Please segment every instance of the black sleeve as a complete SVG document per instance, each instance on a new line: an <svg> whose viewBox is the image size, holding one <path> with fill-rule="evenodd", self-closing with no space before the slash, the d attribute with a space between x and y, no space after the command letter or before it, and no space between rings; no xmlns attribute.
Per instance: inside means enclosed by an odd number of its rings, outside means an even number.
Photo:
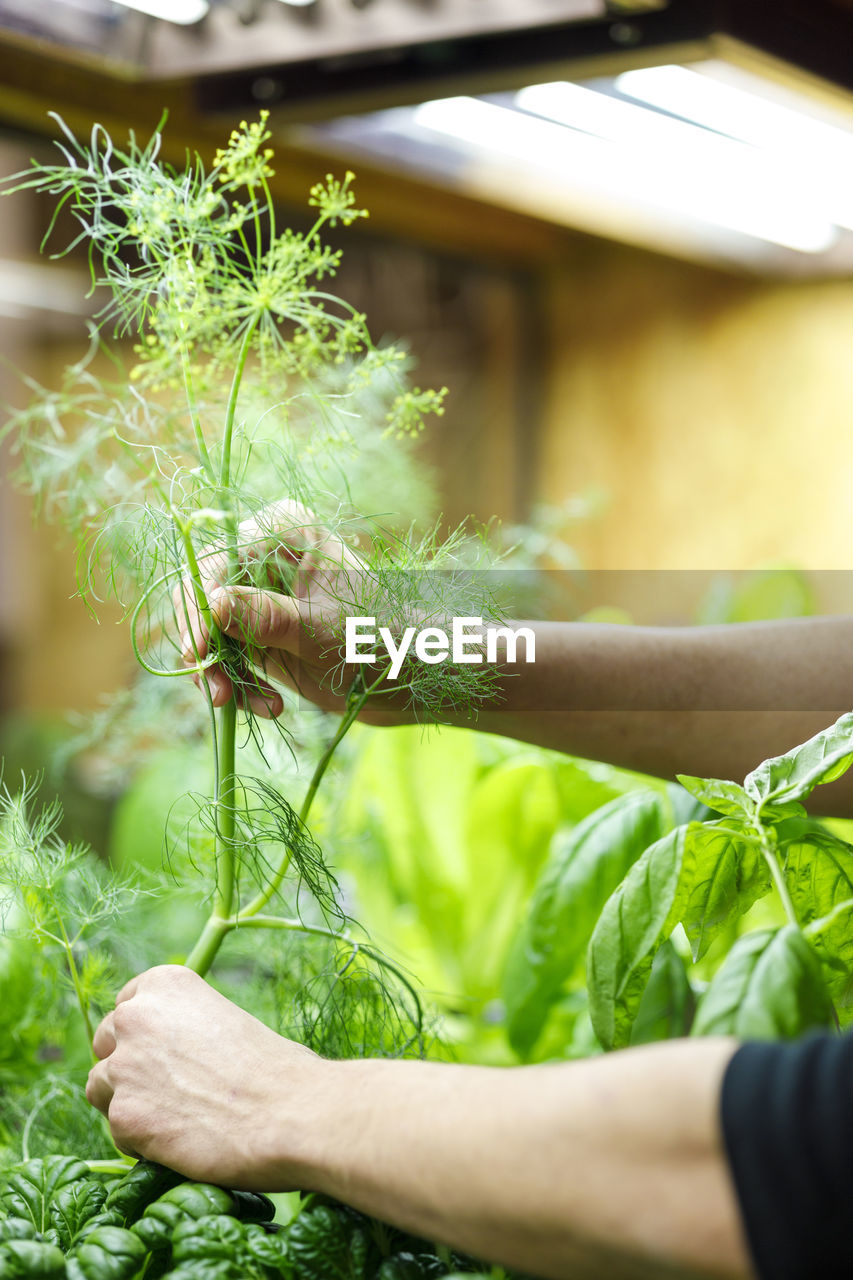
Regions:
<svg viewBox="0 0 853 1280"><path fill-rule="evenodd" d="M825 1035L793 1043L747 1043L734 1054L724 1077L721 1106L724 1140L755 1268L761 1280L826 1280L853 1275L853 1038Z"/></svg>

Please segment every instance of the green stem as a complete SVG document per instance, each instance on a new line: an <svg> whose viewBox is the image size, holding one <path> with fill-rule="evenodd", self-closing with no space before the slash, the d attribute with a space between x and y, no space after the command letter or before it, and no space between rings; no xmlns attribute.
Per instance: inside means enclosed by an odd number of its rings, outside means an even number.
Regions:
<svg viewBox="0 0 853 1280"><path fill-rule="evenodd" d="M136 1162L131 1156L120 1159L101 1159L85 1160L84 1162L93 1173L99 1173L122 1176L135 1166Z"/></svg>
<svg viewBox="0 0 853 1280"><path fill-rule="evenodd" d="M213 910L199 938L186 960L186 965L202 975L208 971L230 926L228 920L232 910L235 882L236 778L236 703L233 697L219 711L219 732L216 753L216 782L214 794L216 821L215 873L216 879ZM253 334L258 322L255 317L244 334L234 373L226 412L219 482L220 495L223 505L230 506L228 495L234 423L241 384ZM212 638L215 633L213 621L204 593L188 527L179 523L198 605ZM232 515L227 534L230 566L232 573L236 570L238 552L235 520Z"/></svg>
<svg viewBox="0 0 853 1280"><path fill-rule="evenodd" d="M233 697L219 711L220 722L218 764L219 785L216 800L216 887L214 913L220 917L227 917L231 914L234 889L236 810L236 704Z"/></svg>
<svg viewBox="0 0 853 1280"><path fill-rule="evenodd" d="M800 926L784 877L783 871L780 864L775 843L768 839L766 829L761 825L760 820L756 820L755 827L763 855L770 871L771 877L789 922L799 928Z"/></svg>
<svg viewBox="0 0 853 1280"><path fill-rule="evenodd" d="M245 908L232 916L235 853L233 841L234 805L224 806L230 777L232 798L234 783L234 745L236 738L236 711L233 700L221 709L222 729L220 740L219 769L222 779L221 800L217 805L217 888L214 908L198 940L185 961L186 966L203 976L207 973L227 933L238 927L272 928L305 932L347 941L347 936L296 920L264 915L263 911L279 889L291 865L293 849L287 848L277 868L267 884ZM355 682L348 696L347 708L336 733L315 767L298 816L299 824L305 824L322 779L337 748L358 717L366 701L385 677L384 671L375 682L365 688L360 681ZM235 717L233 725L224 718L228 711Z"/></svg>
<svg viewBox="0 0 853 1280"><path fill-rule="evenodd" d="M191 536L191 524L182 520L178 514L173 509L172 516L181 538L188 567L190 571L190 577L196 604L209 633L214 633L215 626L204 589L199 566Z"/></svg>
<svg viewBox="0 0 853 1280"><path fill-rule="evenodd" d="M197 941L185 962L186 966L203 976L208 972L226 934L234 926L229 918L232 912L235 879L236 779L236 705L233 698L219 710L218 749L216 753L216 762L214 794L215 818L215 884L213 909Z"/></svg>
<svg viewBox="0 0 853 1280"><path fill-rule="evenodd" d="M196 943L184 962L186 966L202 976L208 972L226 933L233 927L227 920L212 914L207 921Z"/></svg>
<svg viewBox="0 0 853 1280"><path fill-rule="evenodd" d="M215 473L203 433L200 416L198 412L193 383L191 366L187 357L186 348L182 346L182 364L187 402L199 457L204 469L212 479L215 479Z"/></svg>
<svg viewBox="0 0 853 1280"><path fill-rule="evenodd" d="M266 178L262 173L261 178L261 184L266 202L267 215L269 231L269 242L271 246L274 243L276 235L276 227L275 210L271 192Z"/></svg>
<svg viewBox="0 0 853 1280"><path fill-rule="evenodd" d="M93 1061L98 1061L93 1048L94 1033L89 1015L89 1007L83 993L78 970L73 951L73 947L68 937L63 918L59 910L54 894L50 891L49 895L60 930L69 970L76 997L84 1023Z"/></svg>
<svg viewBox="0 0 853 1280"><path fill-rule="evenodd" d="M342 942L352 942L351 936L346 932L340 932L320 926L310 925L298 919L257 914L250 917L245 917L241 914L230 919L227 923L230 928L265 928L304 933L309 935L326 937L332 940Z"/></svg>
<svg viewBox="0 0 853 1280"><path fill-rule="evenodd" d="M213 919L222 919L231 914L234 884L234 841L236 820L236 705L233 698L220 709L220 730L214 743L217 764L214 794L216 829L215 869L216 880ZM182 539L196 603L212 640L216 633L216 629L203 586L199 567L192 540L190 525L173 512L174 519Z"/></svg>
<svg viewBox="0 0 853 1280"><path fill-rule="evenodd" d="M247 328L239 352L232 382L226 413L219 481L219 488L223 493L229 488L234 423L240 388L253 335L260 317L255 316Z"/></svg>

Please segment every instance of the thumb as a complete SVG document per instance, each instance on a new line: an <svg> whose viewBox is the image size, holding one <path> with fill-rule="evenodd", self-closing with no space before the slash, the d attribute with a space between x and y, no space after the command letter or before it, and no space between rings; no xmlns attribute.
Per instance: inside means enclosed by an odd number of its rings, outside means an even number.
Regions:
<svg viewBox="0 0 853 1280"><path fill-rule="evenodd" d="M294 652L300 648L304 649L306 636L303 628L308 619L302 613L301 602L294 598L274 592L236 586L210 593L209 604L215 621L222 632L253 647L285 649Z"/></svg>

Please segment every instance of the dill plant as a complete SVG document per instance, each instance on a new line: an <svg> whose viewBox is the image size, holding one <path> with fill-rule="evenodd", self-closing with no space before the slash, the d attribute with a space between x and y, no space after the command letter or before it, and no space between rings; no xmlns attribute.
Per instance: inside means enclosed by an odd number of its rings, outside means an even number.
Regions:
<svg viewBox="0 0 853 1280"><path fill-rule="evenodd" d="M35 191L56 201L45 244L72 216L79 230L54 256L84 248L99 308L88 351L53 391L29 382L33 401L6 426L20 459L18 478L35 497L42 515L63 522L78 541L78 589L93 611L108 592L124 606L135 656L147 675L184 683L194 674L206 699L214 778L211 793L183 797L184 830L166 841L209 879L209 916L185 963L206 975L227 936L255 937L258 929L325 942L332 967L309 974L290 1021L324 1044L335 1039L321 1024L341 999L339 979L346 977L365 1030L356 1039L359 1052L404 1051L420 1041L421 1004L406 976L356 932L307 820L334 752L369 701L385 692L387 668L374 666L353 676L333 654L328 687L343 713L297 803L281 794L269 776L241 766L241 742L265 750L258 719L269 692L253 657L252 633L240 645L217 630L211 588L252 585L300 594L310 559L332 614L374 614L396 626L470 612L495 616L489 589L472 569L469 532L399 526L391 515L359 504L357 490L367 468L376 494L377 474L410 451L429 414L442 414L445 391L416 388L407 381L407 353L399 346L373 344L363 314L327 290L341 257L321 236L367 216L356 204L351 173L315 184L307 200L314 221L304 232L278 226L270 186L273 159L266 113L234 130L207 172L198 156L177 170L159 160L160 129L143 145L133 136L122 151L99 125L80 143L59 118L61 163L37 165L11 180L6 191ZM495 697L496 672L486 667L429 666L409 660L394 688L416 719L431 720ZM56 814L27 819L33 797L8 794L3 879L21 894L21 843L35 850L28 892L45 901ZM79 975L81 946L105 892L99 878L87 888L94 913L72 937L59 909L35 931L59 947L91 1036L90 1006L103 974L94 958L85 984ZM181 659L181 634L196 611L210 634L204 653L196 637L191 665ZM236 694L216 708L205 676L215 664L227 673ZM80 857L56 844L56 859L70 876ZM390 1009L401 1030L392 1044L382 1029Z"/></svg>

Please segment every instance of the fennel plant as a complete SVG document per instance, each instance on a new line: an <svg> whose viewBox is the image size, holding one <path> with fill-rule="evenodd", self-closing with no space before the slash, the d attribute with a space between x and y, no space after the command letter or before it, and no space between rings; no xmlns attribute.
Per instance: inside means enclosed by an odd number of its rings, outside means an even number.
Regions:
<svg viewBox="0 0 853 1280"><path fill-rule="evenodd" d="M307 199L313 220L305 232L279 227L269 183L273 156L266 114L235 129L207 172L197 156L179 171L159 161L160 130L144 146L134 136L122 151L98 124L83 144L59 120L61 164L36 164L7 187L46 194L56 202L45 243L72 217L79 229L55 256L84 247L99 308L88 354L66 371L59 391L30 384L34 398L6 427L20 456L19 476L46 516L61 519L78 539L79 589L93 611L106 589L126 610L134 654L146 674L171 680L197 675L207 702L214 782L209 795L192 795L187 845L207 858L210 913L185 962L202 976L209 971L225 938L238 930L272 930L326 939L343 972L356 963L378 966L405 994L417 1023L421 1006L404 975L365 940L357 941L308 824L315 797L335 752L369 700L385 690L388 666L371 666L351 679L341 659L328 682L342 700L342 717L316 761L300 803L290 803L269 780L240 770L241 731L263 750L256 711L266 695L251 661L252 635L240 645L218 631L209 601L211 583L293 589L302 557L324 557L317 538L333 535L348 551L349 573L333 558L322 569L325 595L337 613L376 614L400 628L410 619L443 619L459 611L492 616L490 590L468 571L471 539L464 530L417 529L359 508L350 480L366 450L369 463L410 447L430 414L442 414L445 391L422 390L407 383L407 355L398 345L374 345L363 314L327 290L342 255L324 242L323 232L367 216L355 203L351 173L315 184ZM472 708L495 694L495 671L486 667L432 666L409 660L394 687L418 719L439 719L449 707ZM78 947L85 931L68 936L58 906L49 933L63 951L91 1039L90 1002L78 980ZM188 667L181 659L179 640L191 603L206 624L211 640ZM204 675L215 663L228 673L237 696L216 708ZM300 516L282 520L282 497L295 503ZM126 344L132 344L133 368L125 370Z"/></svg>

